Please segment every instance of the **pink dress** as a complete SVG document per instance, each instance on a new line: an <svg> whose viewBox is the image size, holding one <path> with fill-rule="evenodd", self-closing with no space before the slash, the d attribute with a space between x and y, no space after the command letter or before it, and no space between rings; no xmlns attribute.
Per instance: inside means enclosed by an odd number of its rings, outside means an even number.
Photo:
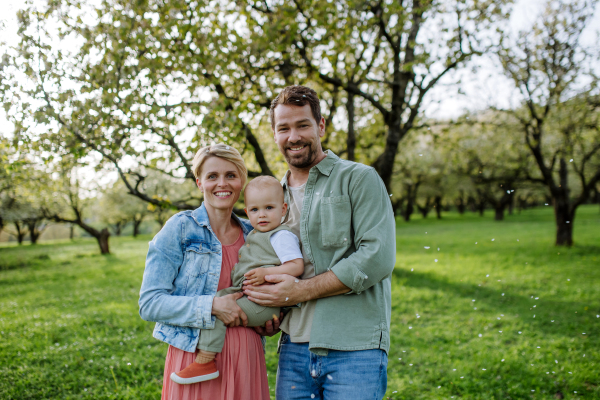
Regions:
<svg viewBox="0 0 600 400"><path fill-rule="evenodd" d="M260 336L251 328L246 328L240 327L227 328L223 351L216 356L216 363L220 374L218 378L209 381L188 385L180 385L170 380L171 373L180 371L195 360L195 353L186 352L169 345L165 363L162 396L162 400L238 400L242 399L263 400L270 400L265 360ZM240 235L236 242L227 246L222 246L223 250L222 265L218 287L218 291L231 286L231 270L238 260L238 251L244 243L244 238L240 228Z"/></svg>

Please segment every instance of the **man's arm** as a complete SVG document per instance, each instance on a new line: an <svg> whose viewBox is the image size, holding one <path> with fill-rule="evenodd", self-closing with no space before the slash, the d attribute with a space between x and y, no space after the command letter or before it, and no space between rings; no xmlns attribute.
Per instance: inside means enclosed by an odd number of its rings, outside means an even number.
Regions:
<svg viewBox="0 0 600 400"><path fill-rule="evenodd" d="M336 276L332 271L327 272L308 279L301 280L289 275L267 275L264 279L272 285L252 286L244 286L244 292L250 300L260 305L272 307L277 307L290 306L307 301L341 294L349 292L350 288L344 285Z"/></svg>
<svg viewBox="0 0 600 400"><path fill-rule="evenodd" d="M252 285L257 286L265 283L265 276L270 275L287 274L296 277L300 276L304 271L304 263L302 257L297 259L291 260L284 263L279 266L266 268L256 268L244 274L246 279L244 283L247 285Z"/></svg>

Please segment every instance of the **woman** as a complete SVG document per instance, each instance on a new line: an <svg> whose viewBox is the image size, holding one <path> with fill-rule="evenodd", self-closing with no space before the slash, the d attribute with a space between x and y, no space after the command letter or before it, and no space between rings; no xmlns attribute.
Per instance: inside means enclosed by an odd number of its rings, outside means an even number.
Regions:
<svg viewBox="0 0 600 400"><path fill-rule="evenodd" d="M243 294L238 293L222 297L214 297L217 291L231 286L231 271L238 259L238 252L252 228L248 221L240 219L231 212L247 179L247 171L240 153L232 147L219 144L200 149L192 162L198 188L204 193L204 201L199 209L179 213L172 217L150 243L139 301L141 318L157 322L152 336L169 344L164 370L162 399L174 400L227 399L270 399L263 348L261 337L252 329L241 326L246 317L235 301ZM190 385L180 385L169 380L171 373L180 371L194 361L200 329L212 329L216 317L228 325L223 352L215 359L221 375L217 379Z"/></svg>

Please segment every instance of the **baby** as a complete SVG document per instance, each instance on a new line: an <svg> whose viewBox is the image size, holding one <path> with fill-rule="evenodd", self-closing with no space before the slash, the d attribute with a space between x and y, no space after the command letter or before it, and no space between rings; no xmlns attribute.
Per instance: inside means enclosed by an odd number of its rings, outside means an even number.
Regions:
<svg viewBox="0 0 600 400"><path fill-rule="evenodd" d="M254 229L247 237L239 252L239 261L233 268L231 274L233 286L217 292L216 296L222 296L241 291L242 283L247 280L250 285L260 285L265 283L264 277L269 274L286 274L298 277L304 272L304 264L298 238L281 221L287 210L282 186L275 178L268 176L261 176L252 180L245 189L245 211ZM225 336L226 326L217 318L213 330L201 330L197 346L199 350L195 362L178 373L172 373L171 380L180 384L191 384L217 378L219 374L214 360L217 353L222 351ZM249 300L244 296L236 301L248 318L248 327L262 326L268 321L279 317L281 309L260 306Z"/></svg>

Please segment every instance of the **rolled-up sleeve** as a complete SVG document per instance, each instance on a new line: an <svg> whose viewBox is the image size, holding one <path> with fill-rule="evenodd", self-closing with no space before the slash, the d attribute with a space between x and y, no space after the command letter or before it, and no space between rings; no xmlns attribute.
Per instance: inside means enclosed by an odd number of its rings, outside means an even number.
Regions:
<svg viewBox="0 0 600 400"><path fill-rule="evenodd" d="M354 232L354 244L356 251L333 266L331 270L342 283L352 290L346 294L358 294L381 281L390 275L394 269L396 252L395 229L395 220L387 191L381 179L374 169L369 168L353 183L350 189L350 193L352 212L352 225Z"/></svg>
<svg viewBox="0 0 600 400"><path fill-rule="evenodd" d="M214 320L211 314L214 295L186 296L174 295L176 279L184 260L184 250L182 245L183 229L182 219L176 214L165 225L149 244L149 248L140 292L139 305L139 313L142 319L150 321L179 326L207 329L214 329Z"/></svg>

